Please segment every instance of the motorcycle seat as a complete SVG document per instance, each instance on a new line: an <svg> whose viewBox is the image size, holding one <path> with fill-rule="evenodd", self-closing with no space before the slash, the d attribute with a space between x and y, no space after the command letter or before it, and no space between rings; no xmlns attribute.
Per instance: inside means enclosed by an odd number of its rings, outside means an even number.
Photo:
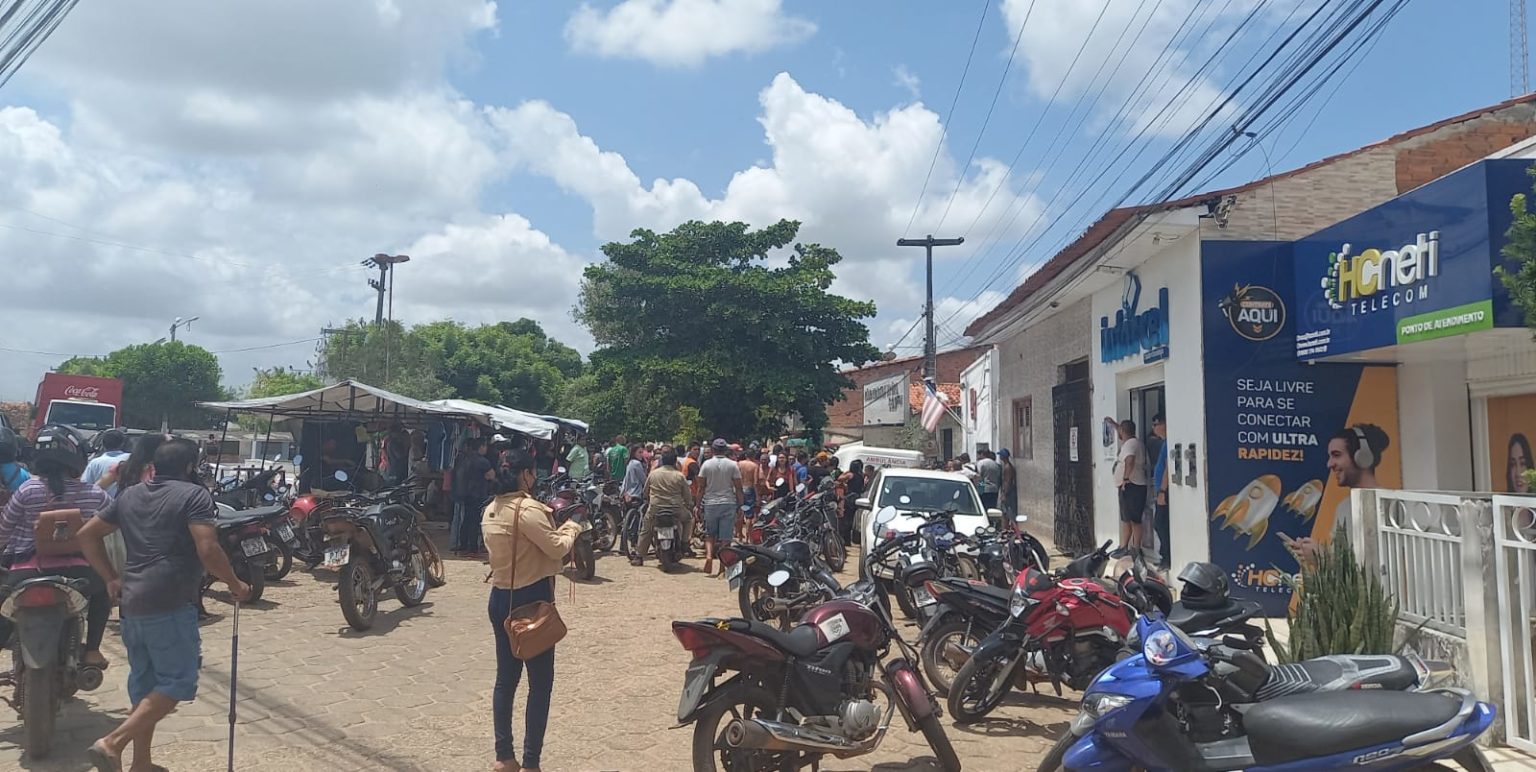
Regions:
<svg viewBox="0 0 1536 772"><path fill-rule="evenodd" d="M754 620L742 619L734 619L729 621L732 630L746 633L768 641L778 648L798 657L810 656L821 648L820 637L815 627L811 625L799 625L787 633L781 631L775 626Z"/></svg>
<svg viewBox="0 0 1536 772"><path fill-rule="evenodd" d="M1010 601L1012 594L1012 590L1008 588L1001 588L990 585L982 584L971 584L970 589L980 594L992 597L1001 601L1005 604Z"/></svg>
<svg viewBox="0 0 1536 772"><path fill-rule="evenodd" d="M1186 632L1190 633L1221 628L1244 621L1255 616L1261 608L1253 601L1242 602L1229 600L1224 606L1211 609L1196 609L1187 607L1181 602L1174 605L1167 616L1168 623Z"/></svg>
<svg viewBox="0 0 1536 772"><path fill-rule="evenodd" d="M1444 694L1432 693L1351 690L1347 691L1292 696L1255 704L1245 712L1243 721L1257 765L1273 765L1324 757L1398 741L1449 721L1459 712L1460 701Z"/></svg>
<svg viewBox="0 0 1536 772"><path fill-rule="evenodd" d="M1418 685L1419 672L1406 658L1390 655L1336 655L1307 660L1297 663L1275 666L1255 696L1260 701L1301 694L1359 688L1363 686L1390 691L1404 691Z"/></svg>
<svg viewBox="0 0 1536 772"><path fill-rule="evenodd" d="M216 519L216 525L223 526L241 525L270 519L286 511L286 507L281 505L273 505L229 512L221 512Z"/></svg>

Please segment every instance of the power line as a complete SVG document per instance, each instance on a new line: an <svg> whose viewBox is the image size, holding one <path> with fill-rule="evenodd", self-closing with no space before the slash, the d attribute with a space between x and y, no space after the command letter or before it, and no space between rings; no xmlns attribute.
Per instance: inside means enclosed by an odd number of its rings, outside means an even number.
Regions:
<svg viewBox="0 0 1536 772"><path fill-rule="evenodd" d="M939 138L908 222L903 231L903 237L909 232L921 207L922 201L938 158L941 154L949 123L953 116L969 70L985 20L991 7L991 0L986 0L974 34L970 49L949 109L941 123L941 134Z"/></svg>
<svg viewBox="0 0 1536 772"><path fill-rule="evenodd" d="M973 161L989 124L1002 90L1012 69L1017 52L1035 4L1035 0L1031 0L1021 23L1015 36L1014 42L996 87L983 122L969 153L967 160L959 169L955 186L950 195L940 220L933 230L941 230L944 224Z"/></svg>
<svg viewBox="0 0 1536 772"><path fill-rule="evenodd" d="M103 358L112 353L74 353L0 347L0 352L31 355L51 356L71 358L75 357L88 358ZM318 336L304 339L254 346L208 351L212 354L219 354L236 353L277 348L315 342L321 340Z"/></svg>

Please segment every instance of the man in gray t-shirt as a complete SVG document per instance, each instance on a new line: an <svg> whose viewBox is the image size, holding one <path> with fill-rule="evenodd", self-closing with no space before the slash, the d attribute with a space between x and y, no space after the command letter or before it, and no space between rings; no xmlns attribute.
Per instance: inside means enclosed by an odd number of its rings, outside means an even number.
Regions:
<svg viewBox="0 0 1536 772"><path fill-rule="evenodd" d="M1002 467L990 449L978 450L978 460L976 464L978 490L984 507L989 510L997 508L998 498L1002 480Z"/></svg>
<svg viewBox="0 0 1536 772"><path fill-rule="evenodd" d="M723 439L716 439L712 444L712 457L701 464L699 476L702 480L703 490L701 497L706 544L705 573L714 576L713 556L717 546L723 547L730 543L734 530L736 514L742 502L742 477L739 465L730 456L729 444Z"/></svg>
<svg viewBox="0 0 1536 772"><path fill-rule="evenodd" d="M153 458L156 476L151 482L127 486L114 501L81 528L79 535L86 558L107 583L110 594L121 598L121 629L130 669L126 685L133 712L118 728L89 747L88 756L97 769L123 769L121 754L130 742L135 746L130 769L152 769L151 742L156 725L181 702L195 699L201 655L197 608L205 568L226 584L236 602L249 597L250 588L237 577L219 543L214 522L217 511L208 490L192 482L199 457L198 444L187 440L170 440L160 445ZM120 576L107 558L104 537L121 529L127 553L123 572Z"/></svg>

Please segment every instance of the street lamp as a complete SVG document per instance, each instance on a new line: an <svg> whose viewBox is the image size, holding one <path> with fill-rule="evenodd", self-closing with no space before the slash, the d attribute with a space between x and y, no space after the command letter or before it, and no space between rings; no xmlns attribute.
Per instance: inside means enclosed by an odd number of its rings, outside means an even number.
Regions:
<svg viewBox="0 0 1536 772"><path fill-rule="evenodd" d="M385 318L385 296L387 291L389 298L389 309L388 318L392 321L392 292L394 283L391 277L393 266L410 261L410 257L406 255L390 255L379 253L370 258L363 260L362 265L372 268L376 268L381 272L378 280L370 279L368 283L378 293L375 324L382 323Z"/></svg>
<svg viewBox="0 0 1536 772"><path fill-rule="evenodd" d="M169 329L170 342L176 342L177 329L184 327L190 329L192 322L199 320L199 315L187 318L177 317L173 322Z"/></svg>

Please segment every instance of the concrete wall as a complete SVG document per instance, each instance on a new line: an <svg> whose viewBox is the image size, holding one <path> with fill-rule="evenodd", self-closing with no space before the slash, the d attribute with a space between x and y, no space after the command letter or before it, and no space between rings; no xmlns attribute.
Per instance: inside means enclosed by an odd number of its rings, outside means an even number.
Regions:
<svg viewBox="0 0 1536 772"><path fill-rule="evenodd" d="M1411 490L1474 491L1472 438L1467 391L1465 364L1459 360L1447 361L1404 363L1397 368L1399 412L1398 442L1403 466L1403 488Z"/></svg>
<svg viewBox="0 0 1536 772"><path fill-rule="evenodd" d="M1169 289L1169 350L1167 360L1147 365L1139 355L1108 363L1101 363L1098 337L1094 335L1091 361L1094 387L1093 400L1096 421L1091 444L1095 457L1095 531L1098 542L1119 538L1118 494L1112 461L1105 460L1099 441L1099 420L1105 417L1124 418L1131 416L1131 390L1163 383L1169 447L1197 443L1197 486L1173 485L1169 493L1172 563L1176 570L1187 562L1209 560L1208 522L1205 503L1206 468L1205 405L1203 374L1200 263L1199 241L1186 236L1155 254L1134 269L1142 281L1141 308L1155 304L1159 288ZM1092 299L1092 328L1097 330L1099 317L1112 316L1121 307L1123 286L1118 283L1096 293ZM1143 435L1148 427L1137 427Z"/></svg>
<svg viewBox="0 0 1536 772"><path fill-rule="evenodd" d="M996 349L989 349L961 374L961 404L957 407L964 420L964 435L962 447L956 452L966 452L976 459L979 446L984 444L994 450L999 449L998 424L1001 418L995 398L996 386ZM974 390L976 397L973 411L971 395Z"/></svg>
<svg viewBox="0 0 1536 772"><path fill-rule="evenodd" d="M1091 351L1091 304L1085 299L1059 309L1024 332L998 345L996 404L999 446L1012 449L1018 479L1020 512L1030 515L1029 530L1049 546L1054 538L1055 507L1054 496L1054 436L1051 390L1061 379L1061 369L1065 364L1089 358ZM1013 417L1014 399L1032 398L1033 430L1033 458L1023 456Z"/></svg>

